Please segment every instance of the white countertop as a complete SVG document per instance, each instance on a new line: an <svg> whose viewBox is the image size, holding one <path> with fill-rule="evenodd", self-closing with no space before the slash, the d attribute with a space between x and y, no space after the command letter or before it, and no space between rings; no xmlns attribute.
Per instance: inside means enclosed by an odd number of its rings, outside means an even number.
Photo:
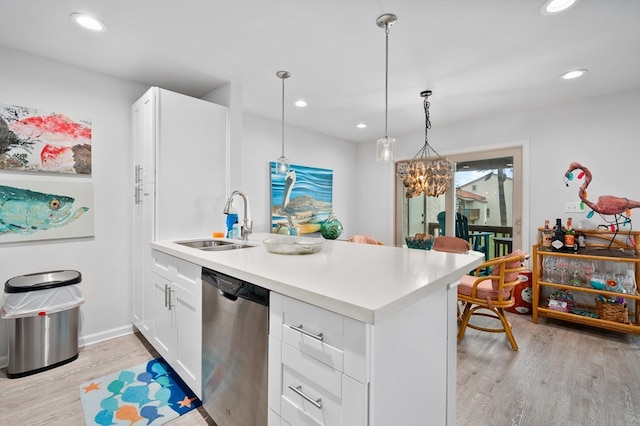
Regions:
<svg viewBox="0 0 640 426"><path fill-rule="evenodd" d="M427 296L436 289L457 281L460 276L473 269L484 261L483 254L471 251L467 254L455 254L432 251L327 240L321 252L307 255L282 255L269 253L262 244L263 240L280 236L265 233L250 235L248 243L256 247L224 251L204 251L179 245L172 241L151 242L151 247L156 250L247 281L284 295L327 309L366 323L375 324L377 318L408 306L414 300Z"/></svg>

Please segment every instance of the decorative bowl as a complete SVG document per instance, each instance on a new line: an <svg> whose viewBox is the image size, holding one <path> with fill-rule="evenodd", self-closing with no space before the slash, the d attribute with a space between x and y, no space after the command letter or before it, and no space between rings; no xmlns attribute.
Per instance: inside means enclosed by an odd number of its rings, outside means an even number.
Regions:
<svg viewBox="0 0 640 426"><path fill-rule="evenodd" d="M293 255L299 255L316 253L322 250L325 240L321 238L288 237L284 236L282 237L272 238L264 240L263 243L268 252L276 254Z"/></svg>
<svg viewBox="0 0 640 426"><path fill-rule="evenodd" d="M592 278L590 282L591 287L595 289L601 290L605 289L606 285L605 281L603 279L593 278Z"/></svg>

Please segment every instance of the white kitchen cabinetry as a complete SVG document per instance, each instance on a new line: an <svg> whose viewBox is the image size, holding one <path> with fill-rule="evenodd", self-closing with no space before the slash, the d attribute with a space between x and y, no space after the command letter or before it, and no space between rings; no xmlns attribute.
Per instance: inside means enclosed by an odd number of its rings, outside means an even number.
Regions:
<svg viewBox="0 0 640 426"><path fill-rule="evenodd" d="M134 174L133 197L133 256L132 323L162 354L164 342L162 334L167 329L154 330L155 324L162 321L157 315L158 286L162 287L161 282L152 272L155 265L150 243L157 240L198 238L209 235L214 230L224 226L225 185L227 173L225 163L228 135L226 107L158 88L152 87L132 106ZM189 294L181 293L177 287L175 291L177 316L183 307L189 305ZM200 357L200 351L189 356Z"/></svg>
<svg viewBox="0 0 640 426"><path fill-rule="evenodd" d="M367 324L273 292L270 301L269 387L268 403L270 411L269 425L315 425L338 426L408 424L430 424L455 425L455 340L455 287L443 287L426 298L418 300L406 309L378 318L375 325ZM446 393L442 387L446 383Z"/></svg>
<svg viewBox="0 0 640 426"><path fill-rule="evenodd" d="M155 130L154 123L154 93L151 89L137 102L132 107L133 122L134 174L134 202L133 245L133 298L132 323L149 339L152 315L145 316L145 312L151 313L153 307L152 286L143 284L151 281L150 251L149 242L153 241L154 229L154 145Z"/></svg>
<svg viewBox="0 0 640 426"><path fill-rule="evenodd" d="M202 323L202 293L201 266L153 250L154 264L152 274L153 309L152 336L149 340L162 357L166 360L197 395L201 399L202 377L201 371L202 349L201 331Z"/></svg>
<svg viewBox="0 0 640 426"><path fill-rule="evenodd" d="M271 293L270 305L269 405L271 412L269 424L316 425L339 425L350 426L367 424L367 385L368 379L366 358L368 328L366 324L276 293Z"/></svg>

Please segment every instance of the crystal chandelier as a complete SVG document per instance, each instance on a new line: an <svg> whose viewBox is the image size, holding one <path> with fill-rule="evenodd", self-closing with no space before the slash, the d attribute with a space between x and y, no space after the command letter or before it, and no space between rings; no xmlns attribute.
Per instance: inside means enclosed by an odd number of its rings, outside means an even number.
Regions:
<svg viewBox="0 0 640 426"><path fill-rule="evenodd" d="M431 127L429 116L429 109L430 103L427 98L433 93L429 90L419 93L424 99L425 121L425 143L412 160L397 162L397 172L403 183L406 188L406 197L411 198L423 194L427 196L437 197L445 193L449 186L454 172L454 163L446 157L441 157L429 143L428 138L428 131Z"/></svg>
<svg viewBox="0 0 640 426"><path fill-rule="evenodd" d="M275 74L282 80L282 144L281 142L282 147L281 156L277 159L275 168L276 174L286 175L289 171L290 167L290 161L285 155L285 149L284 126L284 116L285 94L285 79L289 78L292 75L287 71L279 71Z"/></svg>

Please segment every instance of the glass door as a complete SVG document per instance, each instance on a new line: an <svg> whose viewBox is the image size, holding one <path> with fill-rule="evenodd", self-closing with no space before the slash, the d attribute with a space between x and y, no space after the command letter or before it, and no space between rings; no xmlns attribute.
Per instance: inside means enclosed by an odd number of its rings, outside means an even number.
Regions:
<svg viewBox="0 0 640 426"><path fill-rule="evenodd" d="M405 236L413 236L417 233L427 233L435 237L442 233L438 219L438 213L447 211L450 204L452 210L466 216L470 233L477 235L469 241L477 247L483 246L488 258L497 257L496 249L505 251L522 247L521 219L522 215L522 147L502 149L453 155L446 156L456 163L455 184L455 203L449 203L450 191L439 197L427 197L423 195L408 199L400 178L396 178L396 218L401 218L396 224L396 245L403 245Z"/></svg>

